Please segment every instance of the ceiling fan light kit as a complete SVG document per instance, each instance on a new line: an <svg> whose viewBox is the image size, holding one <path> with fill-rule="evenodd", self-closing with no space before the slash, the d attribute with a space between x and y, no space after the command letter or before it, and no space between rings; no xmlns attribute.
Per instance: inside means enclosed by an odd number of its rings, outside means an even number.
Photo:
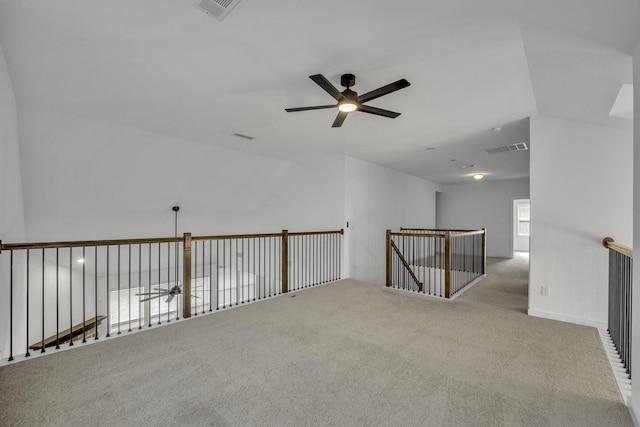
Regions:
<svg viewBox="0 0 640 427"><path fill-rule="evenodd" d="M351 74L342 74L340 84L346 88L342 93L321 74L317 74L309 77L336 100L337 104L317 106L290 108L284 110L288 112L293 112L333 108L338 108L339 112L331 127L341 127L349 112L358 111L390 118L396 118L400 113L369 106L363 104L369 101L396 91L403 88L410 86L410 84L406 79L402 79L359 96L357 93L350 89L355 83L355 75Z"/></svg>

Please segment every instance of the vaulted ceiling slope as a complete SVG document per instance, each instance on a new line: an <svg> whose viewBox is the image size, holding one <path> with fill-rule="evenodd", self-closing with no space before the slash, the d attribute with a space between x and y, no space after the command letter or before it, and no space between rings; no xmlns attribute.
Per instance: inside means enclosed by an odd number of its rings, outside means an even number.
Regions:
<svg viewBox="0 0 640 427"><path fill-rule="evenodd" d="M607 115L622 84L632 82L631 55L640 40L640 2L636 0L412 0L392 2L378 0L270 1L242 0L222 22L198 10L199 0L0 0L0 41L9 66L20 117L52 112L178 137L188 141L283 158L342 153L441 183L463 182L469 173L459 167L474 164L492 179L528 177L528 152L489 156L485 150L528 140L528 117L538 113L628 129L631 121ZM331 98L307 77L320 72L339 88L341 73L356 74L355 91L363 93L404 77L412 86L376 100L372 105L403 113L395 120L364 114L350 114L342 128L331 128L335 110L286 113L284 107L328 104ZM254 136L255 140L239 139L234 133ZM491 132L492 127L503 127L503 132Z"/></svg>

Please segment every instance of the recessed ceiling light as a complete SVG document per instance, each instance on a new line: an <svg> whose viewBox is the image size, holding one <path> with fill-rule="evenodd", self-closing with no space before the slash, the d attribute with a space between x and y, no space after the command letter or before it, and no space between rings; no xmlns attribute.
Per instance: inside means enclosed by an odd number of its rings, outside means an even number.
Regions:
<svg viewBox="0 0 640 427"><path fill-rule="evenodd" d="M85 259L81 258L76 261L79 263L84 263L85 261Z"/></svg>
<svg viewBox="0 0 640 427"><path fill-rule="evenodd" d="M502 128L500 127L493 127L491 130L495 132L503 131L502 130Z"/></svg>
<svg viewBox="0 0 640 427"><path fill-rule="evenodd" d="M452 162L456 162L458 160L454 159L451 159L448 161Z"/></svg>
<svg viewBox="0 0 640 427"><path fill-rule="evenodd" d="M473 179L478 180L480 180L484 178L484 174L480 173L478 173L473 175Z"/></svg>
<svg viewBox="0 0 640 427"><path fill-rule="evenodd" d="M477 166L474 164L470 164L468 165L463 165L459 166L461 169L474 168Z"/></svg>
<svg viewBox="0 0 640 427"><path fill-rule="evenodd" d="M429 151L436 150L436 147L427 147L426 150Z"/></svg>

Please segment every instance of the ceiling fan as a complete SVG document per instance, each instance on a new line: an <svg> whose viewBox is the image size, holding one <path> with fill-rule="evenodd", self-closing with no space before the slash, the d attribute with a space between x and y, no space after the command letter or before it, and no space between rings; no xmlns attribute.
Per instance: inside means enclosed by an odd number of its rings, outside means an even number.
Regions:
<svg viewBox="0 0 640 427"><path fill-rule="evenodd" d="M359 111L391 118L395 118L401 114L399 113L366 105L364 103L409 86L411 85L406 79L402 79L361 95L359 95L350 89L355 83L355 76L352 74L342 74L341 85L347 88L341 92L321 74L317 74L309 77L318 85L338 101L337 104L294 108L286 108L285 111L292 112L333 108L338 108L339 112L331 127L341 127L349 112L355 111Z"/></svg>
<svg viewBox="0 0 640 427"><path fill-rule="evenodd" d="M141 296L140 302L146 302L151 300L155 298L168 297L164 302L169 303L178 295L182 295L182 290L180 284L175 285L169 289L163 289L159 287L155 287L153 291L145 293L139 293L134 295ZM192 298L199 298L199 296L191 295Z"/></svg>

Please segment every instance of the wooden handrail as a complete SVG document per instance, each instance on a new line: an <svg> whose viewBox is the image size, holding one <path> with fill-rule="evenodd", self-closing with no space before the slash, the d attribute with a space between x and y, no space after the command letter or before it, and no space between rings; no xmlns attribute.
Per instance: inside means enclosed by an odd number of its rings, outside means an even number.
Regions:
<svg viewBox="0 0 640 427"><path fill-rule="evenodd" d="M459 229L447 229L427 228L416 228L404 227L400 227L400 231L407 230L430 231L440 231L445 232L447 231L459 233L457 232L464 232L475 231L477 230Z"/></svg>
<svg viewBox="0 0 640 427"><path fill-rule="evenodd" d="M283 233L275 233L253 234L246 234L224 235L198 236L192 236L191 241L213 240L230 240L235 239L258 238L262 238L281 237Z"/></svg>
<svg viewBox="0 0 640 427"><path fill-rule="evenodd" d="M165 243L170 242L183 242L183 237L168 237L166 238L150 238L128 239L104 240L72 241L46 242L22 243L9 243L5 244L0 241L0 253L4 250L16 250L39 249L46 249L95 246L111 246L133 244Z"/></svg>
<svg viewBox="0 0 640 427"><path fill-rule="evenodd" d="M484 228L483 230L470 231L464 232L457 232L451 233L451 237L453 238L469 236L476 235L484 234L485 232Z"/></svg>
<svg viewBox="0 0 640 427"><path fill-rule="evenodd" d="M97 328L107 316L103 315L98 315L74 326L49 337L43 341L38 342L29 346L29 349L34 350L40 350L44 347L47 348L57 344L62 344L79 338L82 333Z"/></svg>
<svg viewBox="0 0 640 427"><path fill-rule="evenodd" d="M339 234L343 235L344 233L344 229L339 229L341 230L322 231L306 232L289 232L288 235L291 236L302 236L313 235L334 234Z"/></svg>
<svg viewBox="0 0 640 427"><path fill-rule="evenodd" d="M416 233L396 232L391 232L391 236L396 236L417 237L427 237L440 238L444 238L444 234L436 234Z"/></svg>
<svg viewBox="0 0 640 427"><path fill-rule="evenodd" d="M0 253L4 250L17 250L48 249L78 247L103 246L108 246L161 243L170 243L183 242L185 237L162 237L160 238L113 239L103 240L56 241L50 242L16 243L3 243L0 239ZM215 240L225 240L251 238L281 237L283 233L246 234L221 235L201 236L192 236L190 241ZM290 236L314 235L333 234L344 234L344 229L339 230L304 232L293 232L287 234Z"/></svg>
<svg viewBox="0 0 640 427"><path fill-rule="evenodd" d="M633 259L633 249L629 247L616 242L613 238L609 237L605 237L602 242L604 247L613 250L626 256Z"/></svg>

